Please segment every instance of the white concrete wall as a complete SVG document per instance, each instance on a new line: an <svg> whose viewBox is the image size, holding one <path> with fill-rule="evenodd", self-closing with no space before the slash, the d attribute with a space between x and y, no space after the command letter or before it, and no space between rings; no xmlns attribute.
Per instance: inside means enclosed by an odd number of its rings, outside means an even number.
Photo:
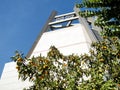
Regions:
<svg viewBox="0 0 120 90"><path fill-rule="evenodd" d="M26 87L26 88L30 86L31 85L33 84L29 82L28 81L24 82L23 82L20 80L18 80L18 73L15 67L16 67L16 63L14 62L10 62L5 64L3 72L1 77L0 84L0 90L21 90Z"/></svg>
<svg viewBox="0 0 120 90"><path fill-rule="evenodd" d="M90 45L92 41L90 39L83 26L79 24L76 24L76 25L69 27L63 29L63 28L58 30L44 33L39 41L32 54L31 57L33 56L37 56L41 53L42 55L46 55L51 45L53 45L59 49L61 53L65 54L63 55L73 54L71 53L80 54L87 53L89 50ZM9 62L11 63L6 63L4 68L0 82L0 90L21 90L25 87L28 87L31 83L27 82L29 81L23 82L22 83L19 79L18 81L18 74L16 69L15 68L16 66L14 62Z"/></svg>
<svg viewBox="0 0 120 90"><path fill-rule="evenodd" d="M43 55L47 55L46 54L48 51L51 45L53 45L59 49L61 53L65 54L66 55L74 53L76 54L87 53L89 50L90 45L92 41L90 39L84 28L81 24L76 24L76 25L69 27L62 29L64 28L57 30L53 31L44 33L42 36L42 37L39 41L37 45L33 51L32 55L31 54L31 58L33 56L37 56L41 54L40 53Z"/></svg>

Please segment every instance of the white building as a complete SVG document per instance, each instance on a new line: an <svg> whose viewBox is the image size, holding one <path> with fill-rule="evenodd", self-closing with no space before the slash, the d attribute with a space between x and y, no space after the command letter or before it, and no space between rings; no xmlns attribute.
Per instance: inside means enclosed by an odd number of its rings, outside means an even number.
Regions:
<svg viewBox="0 0 120 90"><path fill-rule="evenodd" d="M75 8L74 11L74 12L69 13L60 15L56 15L56 12L52 12L52 13L49 18L46 24L43 28L40 34L36 40L27 56L27 57L31 58L33 56L37 56L41 53L42 55L46 55L51 45L53 45L59 49L61 53L65 54L63 55L73 54L71 53L79 54L88 53L90 46L93 41L97 41L101 39L100 38L98 35L99 33L97 30L99 29L93 25L93 22L91 18L87 19L83 18L78 15L79 9ZM0 90L21 90L25 87L29 87L32 83L31 83L27 81L23 82L20 80L18 80L18 74L16 68L15 70L16 64L13 62L9 62L11 63L6 63L1 77L0 84ZM89 25L88 23L89 21Z"/></svg>

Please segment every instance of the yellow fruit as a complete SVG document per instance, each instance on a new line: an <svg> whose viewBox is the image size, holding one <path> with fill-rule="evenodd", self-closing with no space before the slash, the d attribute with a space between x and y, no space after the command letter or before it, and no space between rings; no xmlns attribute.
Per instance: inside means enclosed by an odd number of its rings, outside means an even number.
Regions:
<svg viewBox="0 0 120 90"><path fill-rule="evenodd" d="M79 64L77 63L73 64L76 66Z"/></svg>
<svg viewBox="0 0 120 90"><path fill-rule="evenodd" d="M107 39L107 37L105 36L103 36L103 39Z"/></svg>
<svg viewBox="0 0 120 90"><path fill-rule="evenodd" d="M18 58L17 61L20 62L24 60L22 58Z"/></svg>
<svg viewBox="0 0 120 90"><path fill-rule="evenodd" d="M117 85L120 87L120 84Z"/></svg>
<svg viewBox="0 0 120 90"><path fill-rule="evenodd" d="M63 66L67 66L68 65L64 63Z"/></svg>
<svg viewBox="0 0 120 90"><path fill-rule="evenodd" d="M45 63L49 63L49 61L47 60L45 60Z"/></svg>
<svg viewBox="0 0 120 90"><path fill-rule="evenodd" d="M103 62L105 60L101 58L101 59L98 60L101 62Z"/></svg>
<svg viewBox="0 0 120 90"><path fill-rule="evenodd" d="M34 79L35 78L30 79L33 81Z"/></svg>
<svg viewBox="0 0 120 90"><path fill-rule="evenodd" d="M44 69L48 67L49 66L45 65L43 67Z"/></svg>
<svg viewBox="0 0 120 90"><path fill-rule="evenodd" d="M115 41L117 40L117 37L115 37L111 38Z"/></svg>
<svg viewBox="0 0 120 90"><path fill-rule="evenodd" d="M30 61L29 60L29 64L32 64L34 62Z"/></svg>
<svg viewBox="0 0 120 90"><path fill-rule="evenodd" d="M15 69L20 70L20 67L18 66L15 67L17 68Z"/></svg>
<svg viewBox="0 0 120 90"><path fill-rule="evenodd" d="M102 46L102 49L105 50L108 48L106 46Z"/></svg>

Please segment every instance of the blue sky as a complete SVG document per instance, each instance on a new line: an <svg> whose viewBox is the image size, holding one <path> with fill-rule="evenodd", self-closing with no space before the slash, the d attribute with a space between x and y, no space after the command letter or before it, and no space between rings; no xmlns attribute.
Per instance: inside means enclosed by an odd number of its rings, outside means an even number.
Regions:
<svg viewBox="0 0 120 90"><path fill-rule="evenodd" d="M40 31L44 25L50 14L53 10L59 11L57 12L60 14L65 13L73 11L74 4L76 3L76 0L0 0L0 75L3 69L4 65L4 64L11 61L10 57L14 55L14 51L17 50L22 51L26 55L31 47L33 43L38 35Z"/></svg>

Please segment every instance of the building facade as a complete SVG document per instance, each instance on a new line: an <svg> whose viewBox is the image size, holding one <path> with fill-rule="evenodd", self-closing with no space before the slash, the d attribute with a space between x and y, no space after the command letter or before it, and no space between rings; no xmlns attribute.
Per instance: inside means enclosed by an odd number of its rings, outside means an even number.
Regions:
<svg viewBox="0 0 120 90"><path fill-rule="evenodd" d="M55 46L59 51L65 55L68 55L73 53L78 55L81 54L88 53L90 48L91 43L94 42L101 40L101 39L99 36L99 28L94 26L93 22L94 23L92 18L87 18L87 19L80 17L78 13L79 11L79 9L78 8L74 8L74 12L72 12L60 15L57 15L57 12L55 11L52 12L49 18L38 37L34 43L32 47L28 53L27 57L30 58L34 56L36 57L36 56L40 55L40 52L43 56L47 56L46 55L49 50L50 46ZM13 62L9 62L11 63L6 63L1 77L0 84L0 89L3 90L21 90L25 87L26 88L33 84L32 83L28 81L23 82L20 80L18 80L18 74L16 68L15 70L16 64Z"/></svg>

